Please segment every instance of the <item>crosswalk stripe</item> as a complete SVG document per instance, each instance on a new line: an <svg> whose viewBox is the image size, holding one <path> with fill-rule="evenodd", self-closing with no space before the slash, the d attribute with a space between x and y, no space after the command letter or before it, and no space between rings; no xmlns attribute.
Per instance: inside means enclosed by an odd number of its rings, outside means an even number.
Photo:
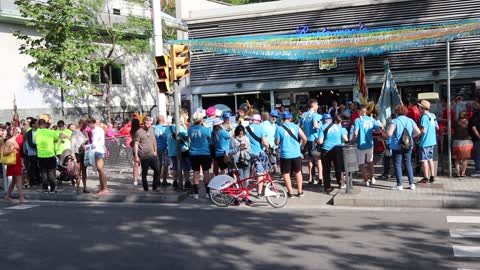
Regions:
<svg viewBox="0 0 480 270"><path fill-rule="evenodd" d="M480 223L480 216L447 216L447 222L450 223Z"/></svg>
<svg viewBox="0 0 480 270"><path fill-rule="evenodd" d="M39 206L39 205L22 204L18 205L6 208L4 209L15 210L23 210L33 208Z"/></svg>
<svg viewBox="0 0 480 270"><path fill-rule="evenodd" d="M452 247L454 252L454 256L459 257L480 257L480 246L465 246L453 245Z"/></svg>
<svg viewBox="0 0 480 270"><path fill-rule="evenodd" d="M451 229L450 232L450 236L453 238L480 238L480 229Z"/></svg>

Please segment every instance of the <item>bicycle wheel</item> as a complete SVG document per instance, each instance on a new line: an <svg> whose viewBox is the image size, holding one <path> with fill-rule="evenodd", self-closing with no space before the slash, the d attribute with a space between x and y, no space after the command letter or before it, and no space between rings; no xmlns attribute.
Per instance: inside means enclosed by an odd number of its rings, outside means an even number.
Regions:
<svg viewBox="0 0 480 270"><path fill-rule="evenodd" d="M268 204L275 208L280 208L285 206L288 200L287 195L287 191L280 184L273 182L272 183L268 183L265 188L268 190L275 192L275 188L277 195L275 196L266 196L266 201L267 199Z"/></svg>
<svg viewBox="0 0 480 270"><path fill-rule="evenodd" d="M235 198L231 197L219 190L215 190L211 189L210 192L210 200L217 206L222 207L226 207L233 203L233 202Z"/></svg>

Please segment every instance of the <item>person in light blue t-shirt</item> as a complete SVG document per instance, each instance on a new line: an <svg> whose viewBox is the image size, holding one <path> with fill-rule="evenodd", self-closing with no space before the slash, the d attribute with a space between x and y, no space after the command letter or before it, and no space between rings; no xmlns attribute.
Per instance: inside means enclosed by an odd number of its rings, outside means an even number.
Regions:
<svg viewBox="0 0 480 270"><path fill-rule="evenodd" d="M315 169L314 164L316 164L318 169L318 177L317 182L321 183L323 178L322 165L320 158L315 158L312 156L312 152L314 145L314 141L317 133L321 126L322 116L317 113L318 109L318 101L311 99L308 103L309 110L303 114L302 118L300 122L300 126L303 130L307 138L307 142L304 147L303 152L305 156L309 161L309 176L308 178L309 184L314 184L316 176L315 175Z"/></svg>
<svg viewBox="0 0 480 270"><path fill-rule="evenodd" d="M176 129L176 124L167 127L164 134L167 140L167 153L172 163L172 168L173 188L176 189L179 187L178 183L177 172L178 168L177 159L176 155L177 155ZM181 148L182 150L181 162L184 182L184 186L187 188L191 188L190 176L191 164L190 159L188 155L189 142L188 141L188 134L187 130L183 124L182 119L181 121L179 137L182 144Z"/></svg>
<svg viewBox="0 0 480 270"><path fill-rule="evenodd" d="M269 145L266 131L260 126L261 120L261 116L258 114L253 114L251 120L250 126L245 127L247 136L250 142L251 152L251 159L252 165L255 169L255 173L258 175L263 174L268 168L264 167L265 163L261 161L261 157L266 155L261 155L265 147L268 149ZM263 183L258 185L258 190L259 196L265 195L262 193L263 189ZM259 182L263 180L263 175L256 178Z"/></svg>
<svg viewBox="0 0 480 270"><path fill-rule="evenodd" d="M301 171L302 165L301 145L300 140L306 141L307 139L302 129L292 122L292 116L290 112L286 111L282 115L284 123L277 128L275 135L275 143L280 146L280 169L288 190L288 197L292 197L293 191L290 176L291 173L295 174L297 184L298 192L297 196L302 198L303 194L302 188L303 176Z"/></svg>
<svg viewBox="0 0 480 270"><path fill-rule="evenodd" d="M213 123L214 127L212 137L213 144L215 148L214 167L214 175L218 175L218 171L220 168L220 174L226 174L226 170L228 165L225 161L225 155L230 152L230 144L231 138L230 133L225 130L222 126L223 122L219 117Z"/></svg>
<svg viewBox="0 0 480 270"><path fill-rule="evenodd" d="M424 178L419 182L424 183L433 183L434 181L435 172L433 158L434 148L437 143L436 131L439 128L438 123L434 114L430 113L430 104L427 100L423 100L418 104L422 114L419 120L420 124L419 125L421 133L421 137L419 141L420 161L421 161L424 173Z"/></svg>
<svg viewBox="0 0 480 270"><path fill-rule="evenodd" d="M367 105L363 104L360 107L359 116L354 122L354 132L352 140L353 141L357 140L357 157L359 165L364 181L365 185L375 184L374 172L373 155L373 148L374 144L373 137L373 131L381 128L377 121L372 117L367 116ZM365 166L366 163L368 166L368 174Z"/></svg>
<svg viewBox="0 0 480 270"><path fill-rule="evenodd" d="M167 178L168 172L168 162L169 164L168 153L167 145L168 143L165 134L167 127L165 124L165 119L163 115L158 116L158 124L154 127L155 135L157 142L157 154L159 161L160 166L159 170L161 179L163 179L162 184L164 186L168 186Z"/></svg>
<svg viewBox="0 0 480 270"><path fill-rule="evenodd" d="M208 128L204 127L203 124L204 121L202 113L196 112L193 116L193 121L194 125L190 126L188 130L188 134L191 143L190 148L190 153L192 164L193 173L194 191L193 195L194 199L199 199L199 193L200 169L202 169L204 177L204 183L206 187L207 192L206 197L209 198L209 191L208 184L210 180L210 175L209 171L211 167L212 159L209 146L211 143L211 133Z"/></svg>
<svg viewBox="0 0 480 270"><path fill-rule="evenodd" d="M347 135L345 131L342 131L341 120L339 116L336 119L338 123L332 122L332 118L330 114L324 114L322 118L323 118L325 122L322 126L320 130L317 135L317 143L322 145L321 150L321 154L323 169L324 188L326 193L330 193L333 189L331 186L331 179L330 175L331 167L332 162L334 164L335 172L336 179L342 189L344 186L341 175L342 171L341 166L341 161L338 154L338 146L342 144L342 140L348 141Z"/></svg>

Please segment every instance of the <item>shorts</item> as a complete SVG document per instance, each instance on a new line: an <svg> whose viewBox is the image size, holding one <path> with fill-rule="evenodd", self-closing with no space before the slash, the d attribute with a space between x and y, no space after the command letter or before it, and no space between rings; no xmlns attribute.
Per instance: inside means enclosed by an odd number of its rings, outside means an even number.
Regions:
<svg viewBox="0 0 480 270"><path fill-rule="evenodd" d="M434 146L429 146L427 147L419 147L420 161L426 161L433 160L434 148Z"/></svg>
<svg viewBox="0 0 480 270"><path fill-rule="evenodd" d="M224 170L227 169L228 165L229 164L225 163L224 156L219 156L221 157L215 157L215 160L220 170Z"/></svg>
<svg viewBox="0 0 480 270"><path fill-rule="evenodd" d="M373 162L373 152L374 154L373 148L369 148L371 149L361 150L357 149L357 155L358 163L359 165L363 165L367 163Z"/></svg>
<svg viewBox="0 0 480 270"><path fill-rule="evenodd" d="M210 170L211 166L212 159L211 156L206 155L202 155L194 156L192 154L191 159L192 163L192 167L193 171L200 171L200 169L201 167L203 171L207 171Z"/></svg>
<svg viewBox="0 0 480 270"><path fill-rule="evenodd" d="M265 168L264 164L261 160L259 156L252 156L251 159L251 163L255 169L256 174L262 174L269 168Z"/></svg>
<svg viewBox="0 0 480 270"><path fill-rule="evenodd" d="M159 164L163 167L168 167L169 161L169 159L167 155L168 151L167 149L162 149L164 150L158 150L157 156L158 154Z"/></svg>
<svg viewBox="0 0 480 270"><path fill-rule="evenodd" d="M302 168L302 161L301 157L296 157L298 158L285 159L281 158L280 161L280 166L281 174L298 173Z"/></svg>
<svg viewBox="0 0 480 270"><path fill-rule="evenodd" d="M40 170L55 170L57 165L56 157L51 157L49 158L38 158L38 161Z"/></svg>
<svg viewBox="0 0 480 270"><path fill-rule="evenodd" d="M105 157L105 153L95 152L95 159L100 158L104 159Z"/></svg>
<svg viewBox="0 0 480 270"><path fill-rule="evenodd" d="M191 162L189 157L182 157L182 171L185 173L189 173L191 169ZM169 157L172 163L172 168L171 166L172 171L176 172L178 167L177 164L177 160L176 156L172 157Z"/></svg>
<svg viewBox="0 0 480 270"><path fill-rule="evenodd" d="M307 141L307 142L304 147L303 150L304 157L305 156L309 158L312 158L313 142L314 141Z"/></svg>

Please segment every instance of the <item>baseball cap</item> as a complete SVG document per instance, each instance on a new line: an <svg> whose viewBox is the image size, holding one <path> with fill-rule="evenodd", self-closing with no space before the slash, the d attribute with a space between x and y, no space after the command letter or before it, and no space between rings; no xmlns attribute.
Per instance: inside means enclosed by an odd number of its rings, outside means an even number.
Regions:
<svg viewBox="0 0 480 270"><path fill-rule="evenodd" d="M326 113L322 115L322 118L323 120L332 119L332 116L330 114Z"/></svg>
<svg viewBox="0 0 480 270"><path fill-rule="evenodd" d="M251 117L251 121L261 121L261 116L259 114L255 114Z"/></svg>
<svg viewBox="0 0 480 270"><path fill-rule="evenodd" d="M224 118L228 118L232 116L231 112L224 112L223 116Z"/></svg>
<svg viewBox="0 0 480 270"><path fill-rule="evenodd" d="M288 111L286 111L282 113L282 119L290 119L292 118L292 114Z"/></svg>
<svg viewBox="0 0 480 270"><path fill-rule="evenodd" d="M279 114L277 110L273 110L270 112L270 116L275 117L279 117Z"/></svg>
<svg viewBox="0 0 480 270"><path fill-rule="evenodd" d="M223 124L223 121L219 118L215 118L213 122L214 127L215 126Z"/></svg>
<svg viewBox="0 0 480 270"><path fill-rule="evenodd" d="M212 106L213 107L209 107L206 111L206 113L207 117L211 117L215 115L216 109L216 108Z"/></svg>

